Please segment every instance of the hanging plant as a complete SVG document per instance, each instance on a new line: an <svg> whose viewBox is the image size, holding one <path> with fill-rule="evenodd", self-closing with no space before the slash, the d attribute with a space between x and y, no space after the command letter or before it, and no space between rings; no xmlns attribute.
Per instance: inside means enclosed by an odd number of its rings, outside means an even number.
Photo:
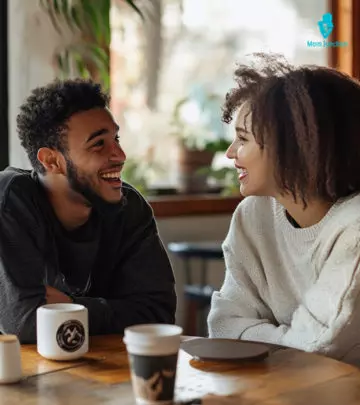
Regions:
<svg viewBox="0 0 360 405"><path fill-rule="evenodd" d="M40 6L48 15L55 30L62 36L65 30L70 30L76 39L73 43L56 50L54 57L56 66L60 77L65 78L70 77L76 68L77 74L84 78L91 78L100 83L106 91L110 89L110 47L111 37L110 16L111 0L39 0ZM143 19L143 13L136 4L136 1L128 0L121 0L128 5Z"/></svg>

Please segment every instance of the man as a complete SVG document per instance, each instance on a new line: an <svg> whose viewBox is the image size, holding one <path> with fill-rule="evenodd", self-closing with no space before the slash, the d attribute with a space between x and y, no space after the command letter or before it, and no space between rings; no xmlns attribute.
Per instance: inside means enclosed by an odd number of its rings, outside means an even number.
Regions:
<svg viewBox="0 0 360 405"><path fill-rule="evenodd" d="M173 273L166 253L159 237L151 208L134 188L120 180L126 157L119 143L119 128L108 109L108 99L96 83L78 80L56 81L44 87L35 89L23 105L17 118L18 131L21 142L27 153L34 170L30 171L8 168L0 174L0 332L17 334L22 342L34 342L36 338L36 309L43 304L76 302L88 307L90 334L122 333L126 326L141 323L173 323L176 305Z"/></svg>

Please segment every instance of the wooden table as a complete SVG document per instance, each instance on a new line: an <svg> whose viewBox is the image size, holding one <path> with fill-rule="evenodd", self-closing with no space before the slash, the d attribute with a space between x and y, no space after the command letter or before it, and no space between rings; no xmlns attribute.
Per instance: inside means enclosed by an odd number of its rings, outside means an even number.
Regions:
<svg viewBox="0 0 360 405"><path fill-rule="evenodd" d="M180 350L176 390L176 401L184 401L211 393L221 395L235 395L222 400L227 400L226 404L247 405L251 404L284 405L349 405L360 404L360 373L357 368L325 357L289 349L276 351L262 362L244 364L224 363L196 362L186 353ZM126 350L120 336L98 336L91 338L90 344L91 350L82 360L73 362L56 362L48 361L39 356L34 345L22 345L22 356L25 378L18 384L0 386L0 405L57 405L134 404ZM223 404L218 397L216 404Z"/></svg>

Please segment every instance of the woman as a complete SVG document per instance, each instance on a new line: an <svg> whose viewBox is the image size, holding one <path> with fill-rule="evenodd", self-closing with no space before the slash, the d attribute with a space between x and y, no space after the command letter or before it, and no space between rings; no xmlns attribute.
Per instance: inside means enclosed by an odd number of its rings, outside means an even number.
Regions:
<svg viewBox="0 0 360 405"><path fill-rule="evenodd" d="M236 112L236 137L226 153L239 172L240 192L245 197L234 213L228 234L223 244L226 267L225 281L219 292L214 293L208 321L210 336L267 342L325 354L347 362L360 364L360 84L344 74L328 68L315 66L293 67L277 57L260 55L263 67L239 66L235 73L236 87L227 94L222 119L228 124Z"/></svg>

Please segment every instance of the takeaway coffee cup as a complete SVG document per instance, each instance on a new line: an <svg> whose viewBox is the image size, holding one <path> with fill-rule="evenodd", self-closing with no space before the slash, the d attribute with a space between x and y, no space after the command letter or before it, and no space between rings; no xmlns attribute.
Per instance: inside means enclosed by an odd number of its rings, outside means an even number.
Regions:
<svg viewBox="0 0 360 405"><path fill-rule="evenodd" d="M37 350L39 354L48 359L55 360L73 360L82 356L88 352L88 313L87 308L82 305L69 303L60 303L58 304L50 304L42 306L37 309Z"/></svg>
<svg viewBox="0 0 360 405"><path fill-rule="evenodd" d="M171 404L173 400L176 376L177 361L180 344L180 337L182 333L182 328L174 325L160 324L145 324L125 328L124 342L127 348L130 364L133 388L137 404L149 405L152 404Z"/></svg>

